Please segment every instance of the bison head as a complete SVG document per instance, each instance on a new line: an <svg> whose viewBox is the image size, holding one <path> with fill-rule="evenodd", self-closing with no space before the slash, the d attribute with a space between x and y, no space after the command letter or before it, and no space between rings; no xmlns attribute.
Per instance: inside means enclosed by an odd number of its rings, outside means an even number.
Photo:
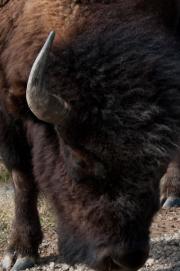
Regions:
<svg viewBox="0 0 180 271"><path fill-rule="evenodd" d="M119 24L114 24L110 21L107 25L102 25L92 31L86 30L64 47L52 46L55 33L51 33L36 60L30 74L27 89L27 101L31 110L40 120L53 124L60 144L61 167L56 172L56 179L50 183L56 183L57 191L53 191L53 199L59 216L60 242L60 250L66 262L72 264L80 262L101 270L115 269L128 271L135 270L142 266L147 258L149 249L149 230L152 219L159 206L159 181L165 170L174 149L179 125L179 83L176 77L178 66L174 60L177 56L175 53L176 47L161 29L153 28L149 17L146 22L141 18L135 23L131 21Z"/></svg>

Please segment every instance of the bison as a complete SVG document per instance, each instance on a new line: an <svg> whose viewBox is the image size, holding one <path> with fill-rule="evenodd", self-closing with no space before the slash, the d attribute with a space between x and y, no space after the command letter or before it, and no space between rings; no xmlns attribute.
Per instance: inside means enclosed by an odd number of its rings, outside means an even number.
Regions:
<svg viewBox="0 0 180 271"><path fill-rule="evenodd" d="M107 270L136 271L146 262L149 250L149 229L154 215L160 207L160 179L166 171L168 165L177 154L180 131L180 80L179 1L157 0L50 0L20 0L1 1L0 19L0 152L7 167L12 175L15 194L15 216L9 243L2 262L3 270L21 270L34 264L38 255L38 247L42 240L42 234L37 207L38 191L43 191L52 203L56 212L58 224L59 252L64 261L69 264L82 263L101 271Z"/></svg>
<svg viewBox="0 0 180 271"><path fill-rule="evenodd" d="M160 186L161 204L162 205L165 207L180 207L180 159L179 154L178 152L176 156L173 160L169 165L167 169L166 174L162 177Z"/></svg>

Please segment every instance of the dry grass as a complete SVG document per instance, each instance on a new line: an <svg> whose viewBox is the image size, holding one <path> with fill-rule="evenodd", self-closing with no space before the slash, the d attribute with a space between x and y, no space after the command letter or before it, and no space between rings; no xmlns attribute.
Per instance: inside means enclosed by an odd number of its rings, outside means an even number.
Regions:
<svg viewBox="0 0 180 271"><path fill-rule="evenodd" d="M0 164L0 183L7 183L10 179L10 175L6 168L5 167L1 162Z"/></svg>
<svg viewBox="0 0 180 271"><path fill-rule="evenodd" d="M12 198L10 199L8 195L4 195L0 194L0 255L2 255L2 251L4 247L7 243L7 236L10 230L10 226L12 221L14 207L13 206L13 202Z"/></svg>

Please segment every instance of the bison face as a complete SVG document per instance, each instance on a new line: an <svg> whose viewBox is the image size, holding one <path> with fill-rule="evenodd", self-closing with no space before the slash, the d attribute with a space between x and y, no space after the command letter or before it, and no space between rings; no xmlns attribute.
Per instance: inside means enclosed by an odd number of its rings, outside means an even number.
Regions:
<svg viewBox="0 0 180 271"><path fill-rule="evenodd" d="M92 267L102 270L112 269L125 270L136 270L143 265L148 255L149 247L149 227L153 216L158 207L158 189L156 186L156 191L149 179L140 180L138 175L133 176L132 169L129 168L130 172L124 178L120 163L119 168L114 169L114 163L117 158L104 154L108 149L102 149L102 145L97 145L92 147L91 151L84 146L79 149L72 148L61 141L62 155L64 160L66 176L62 184L62 197L59 203L59 212L61 215L59 222L60 250L66 262L73 264L78 262L87 264ZM110 151L114 156L115 149ZM141 182L141 187L137 184ZM98 154L98 146L100 151Z"/></svg>
<svg viewBox="0 0 180 271"><path fill-rule="evenodd" d="M81 48L82 54L81 58L76 56L77 63L72 64L77 71L76 78L79 86L74 101L77 97L77 103L73 103L69 97L74 89L69 87L64 96L47 90L47 85L43 76L54 34L52 32L35 62L30 75L27 90L27 99L29 106L35 115L40 119L54 124L59 138L61 151L61 167L57 173L60 179L56 180L57 191L52 195L59 217L59 228L60 250L67 264L84 263L94 268L102 270L116 269L124 271L136 270L143 265L148 255L149 245L149 229L153 216L159 207L159 181L165 170L173 145L173 130L176 120L173 110L179 106L171 107L168 102L168 81L164 85L163 96L158 90L162 80L162 73L157 87L152 78L152 74L147 73L155 70L150 66L146 73L142 74L141 66L148 65L162 64L158 57L152 57L156 52L154 41L150 37L151 45L144 38L139 41L147 46L146 50L139 50L138 55L132 44L126 44L127 38L122 40L126 43L119 42L123 31L116 31L114 36L105 37L107 49L103 47L105 43L100 43L105 52L96 49L93 40L94 51L87 56L88 62L87 70L92 72L94 77L89 79L88 74L84 73L82 65L85 53L83 51L90 48L88 44L76 48L75 53ZM122 63L122 51L128 48L129 59L119 67L117 63ZM152 49L150 62L147 58L147 51ZM64 78L55 79L59 87ZM114 51L111 53L113 37L115 39ZM104 75L108 71L109 76L107 81ZM135 39L127 37L130 42ZM71 82L70 87L74 82L74 76ZM131 83L127 77L131 76ZM175 101L171 96L171 103ZM92 56L92 63L89 61ZM132 32L137 34L137 30ZM153 75L158 80L157 75ZM147 81L152 79L152 83ZM110 31L110 35L114 32ZM161 41L163 45L165 41Z"/></svg>

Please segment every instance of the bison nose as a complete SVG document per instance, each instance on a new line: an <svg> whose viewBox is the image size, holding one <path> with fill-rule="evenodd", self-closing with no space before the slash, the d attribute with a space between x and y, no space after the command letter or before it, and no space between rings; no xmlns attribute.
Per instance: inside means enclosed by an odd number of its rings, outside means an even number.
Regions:
<svg viewBox="0 0 180 271"><path fill-rule="evenodd" d="M102 257L98 257L99 263L99 268L97 269L104 270L108 270L106 269L115 270L119 270L119 271L123 270L129 271L133 271L137 270L144 265L145 262L148 257L149 251L149 245L140 245L135 248L120 248L106 249L98 255Z"/></svg>
<svg viewBox="0 0 180 271"><path fill-rule="evenodd" d="M142 248L142 247L140 248L135 249L137 250L129 250L119 251L119 253L112 255L112 259L113 263L120 267L120 270L127 270L131 271L132 270L136 270L143 266L145 262L148 257L149 251L149 247Z"/></svg>

